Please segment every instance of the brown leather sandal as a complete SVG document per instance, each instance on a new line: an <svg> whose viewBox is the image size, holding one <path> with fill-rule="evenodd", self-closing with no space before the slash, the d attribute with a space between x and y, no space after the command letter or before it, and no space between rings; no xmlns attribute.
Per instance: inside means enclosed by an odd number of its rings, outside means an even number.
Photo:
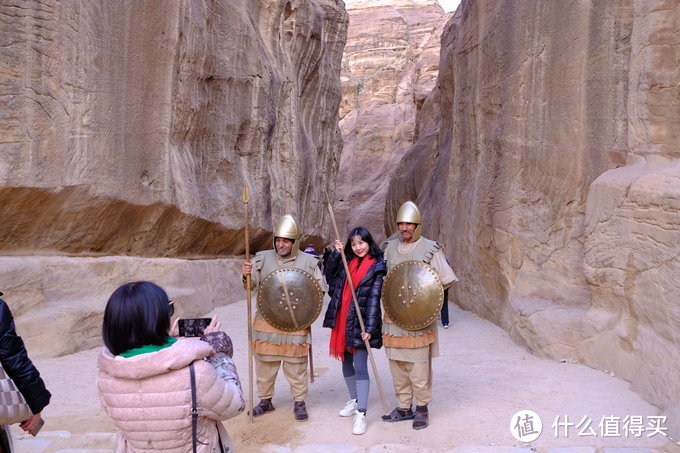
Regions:
<svg viewBox="0 0 680 453"><path fill-rule="evenodd" d="M267 399L261 399L258 405L253 408L253 416L256 417L260 416L266 413L276 410L271 401L271 397Z"/></svg>
<svg viewBox="0 0 680 453"><path fill-rule="evenodd" d="M413 419L415 416L410 407L408 409L396 408L388 414L381 417L383 421L388 422L396 422Z"/></svg>
<svg viewBox="0 0 680 453"><path fill-rule="evenodd" d="M295 401L293 411L295 416L295 420L301 422L307 421L309 417L306 408L305 401Z"/></svg>

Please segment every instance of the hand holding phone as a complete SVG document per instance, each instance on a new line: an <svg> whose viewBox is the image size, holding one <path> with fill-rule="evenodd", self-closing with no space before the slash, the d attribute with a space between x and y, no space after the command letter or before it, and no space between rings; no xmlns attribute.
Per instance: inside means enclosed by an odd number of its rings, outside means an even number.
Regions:
<svg viewBox="0 0 680 453"><path fill-rule="evenodd" d="M38 434L45 422L41 417L40 413L35 414L28 419L21 423L20 426L23 430L35 437Z"/></svg>
<svg viewBox="0 0 680 453"><path fill-rule="evenodd" d="M213 318L187 318L185 319L179 319L179 333L180 337L198 337L202 336L206 328L211 322Z"/></svg>

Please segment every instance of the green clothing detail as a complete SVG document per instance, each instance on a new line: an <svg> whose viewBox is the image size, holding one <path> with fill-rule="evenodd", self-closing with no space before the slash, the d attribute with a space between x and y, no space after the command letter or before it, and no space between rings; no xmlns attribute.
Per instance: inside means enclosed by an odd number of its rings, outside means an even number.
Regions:
<svg viewBox="0 0 680 453"><path fill-rule="evenodd" d="M128 358L142 354L159 351L160 350L169 347L177 341L175 337L168 336L165 343L161 345L146 345L136 348L131 349L120 354L123 357Z"/></svg>

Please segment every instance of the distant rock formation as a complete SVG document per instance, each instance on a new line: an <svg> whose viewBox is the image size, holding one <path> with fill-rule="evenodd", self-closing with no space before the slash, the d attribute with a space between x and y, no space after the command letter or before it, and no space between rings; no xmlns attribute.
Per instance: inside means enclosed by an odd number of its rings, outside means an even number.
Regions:
<svg viewBox="0 0 680 453"><path fill-rule="evenodd" d="M450 15L445 15L436 0L348 0L346 5L350 20L342 68L343 99L340 109L340 125L344 143L337 180L334 208L342 234L359 225L367 227L378 242L384 238L384 207L390 176L406 151L417 138L416 120L424 100L435 85L438 71L440 36Z"/></svg>
<svg viewBox="0 0 680 453"><path fill-rule="evenodd" d="M659 407L680 412L680 331L680 147L678 98L680 94L677 37L680 32L680 5L679 1L558 2L464 0L444 32L438 84L421 108L420 139L406 154L392 180L386 208L387 227L392 229L397 206L406 199L416 199L425 213L424 235L441 240L460 278L452 295L459 304L507 328L515 339L536 352L554 358L573 358L628 379L633 388Z"/></svg>
<svg viewBox="0 0 680 453"><path fill-rule="evenodd" d="M55 2L38 0L0 6L3 28L0 136L0 253L37 254L169 256L210 256L243 252L241 191L244 183L250 185L253 245L265 247L277 218L285 212L298 213L305 236L325 236L329 229L324 219L324 200L332 196L341 141L338 125L338 107L341 97L339 75L348 19L342 3L335 0L302 0L172 1L159 8L158 2Z"/></svg>

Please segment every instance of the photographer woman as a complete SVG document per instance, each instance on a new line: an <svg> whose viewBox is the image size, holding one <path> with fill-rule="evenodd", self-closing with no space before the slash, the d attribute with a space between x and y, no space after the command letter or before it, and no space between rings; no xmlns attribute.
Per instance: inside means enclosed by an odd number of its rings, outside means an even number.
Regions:
<svg viewBox="0 0 680 453"><path fill-rule="evenodd" d="M196 404L198 414L196 426L197 453L233 452L233 445L221 421L234 417L245 408L238 376L231 360L231 344L227 356L220 350L217 355L209 343L198 338L176 338L169 336L170 322L174 309L164 290L152 282L132 282L120 286L110 297L104 312L103 331L104 347L98 358L98 389L104 408L119 429L115 451L119 453L148 452L191 452L194 441L192 433L192 391L190 373L190 364L195 368ZM206 337L220 328L214 323L206 328ZM221 356L220 363L214 362L214 355Z"/></svg>

